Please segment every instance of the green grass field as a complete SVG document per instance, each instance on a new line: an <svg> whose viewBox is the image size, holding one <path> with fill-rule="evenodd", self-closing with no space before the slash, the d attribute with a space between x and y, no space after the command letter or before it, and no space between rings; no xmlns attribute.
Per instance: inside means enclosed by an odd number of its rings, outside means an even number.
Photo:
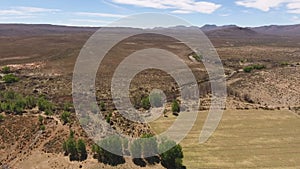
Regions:
<svg viewBox="0 0 300 169"><path fill-rule="evenodd" d="M286 110L278 111L252 110L243 111L241 110L226 110L224 114L223 118L218 128L207 142L203 144L198 144L199 135L208 112L200 112L196 121L195 125L188 135L180 144L182 145L184 153L184 164L189 169L212 168L270 168L300 168L300 117ZM162 117L149 125L158 133L163 131L172 124L176 117L169 115L169 117Z"/></svg>

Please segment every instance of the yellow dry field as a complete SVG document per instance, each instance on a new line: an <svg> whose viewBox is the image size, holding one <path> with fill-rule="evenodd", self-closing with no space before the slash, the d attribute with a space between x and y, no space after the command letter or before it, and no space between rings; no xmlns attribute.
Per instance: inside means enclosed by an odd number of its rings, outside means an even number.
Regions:
<svg viewBox="0 0 300 169"><path fill-rule="evenodd" d="M184 155L183 164L189 169L214 168L234 168L238 169L245 168L292 168L290 169L300 168L300 117L287 110L276 111L256 110L228 110L225 111L221 122L211 138L206 143L202 144L198 143L200 132L207 115L207 112L199 112L198 117L194 126L185 139L180 143L183 148ZM151 123L151 127L158 133L165 131L173 122L177 118L170 114L169 117L161 117L157 120Z"/></svg>

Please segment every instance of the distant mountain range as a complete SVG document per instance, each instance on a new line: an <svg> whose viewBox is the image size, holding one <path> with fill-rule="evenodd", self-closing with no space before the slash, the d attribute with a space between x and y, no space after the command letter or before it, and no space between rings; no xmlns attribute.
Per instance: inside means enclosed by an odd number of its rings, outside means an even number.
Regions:
<svg viewBox="0 0 300 169"><path fill-rule="evenodd" d="M205 25L200 29L207 33L212 34L224 34L238 33L242 35L247 35L251 36L257 34L273 35L280 36L300 36L300 24L296 25L287 25L283 26L275 25L266 26L258 27L247 27L245 28L234 25L217 26L215 25Z"/></svg>
<svg viewBox="0 0 300 169"><path fill-rule="evenodd" d="M265 35L284 36L300 36L300 24L296 25L290 25L282 26L276 25L257 27L241 27L234 25L217 26L215 25L204 25L203 27L199 28L209 36L242 37L249 37ZM60 34L84 33L91 33L95 32L99 28L95 27L81 27L63 26L40 24L42 25L34 24L0 24L0 36L32 36ZM182 29L185 27L179 26L174 28Z"/></svg>

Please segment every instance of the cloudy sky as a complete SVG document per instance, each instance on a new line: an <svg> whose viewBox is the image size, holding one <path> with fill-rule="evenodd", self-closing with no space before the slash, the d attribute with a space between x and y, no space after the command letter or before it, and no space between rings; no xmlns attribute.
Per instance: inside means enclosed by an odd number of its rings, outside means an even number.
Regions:
<svg viewBox="0 0 300 169"><path fill-rule="evenodd" d="M0 0L0 23L19 23L48 24L90 26L104 26L123 17L144 12L156 12L169 14L180 17L197 26L201 26L205 24L212 24L223 25L234 24L242 26L256 26L276 24L284 25L289 24L300 24L300 0L215 0L210 1L206 0Z"/></svg>

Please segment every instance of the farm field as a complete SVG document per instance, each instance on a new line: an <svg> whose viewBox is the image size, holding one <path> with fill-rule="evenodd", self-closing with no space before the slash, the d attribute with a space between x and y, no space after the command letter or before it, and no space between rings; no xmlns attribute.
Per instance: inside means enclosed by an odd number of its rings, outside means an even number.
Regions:
<svg viewBox="0 0 300 169"><path fill-rule="evenodd" d="M261 110L226 110L224 113L223 118L217 129L209 140L203 144L198 143L200 132L207 115L207 112L200 112L194 126L185 139L181 143L183 148L184 156L183 162L186 167L194 169L207 168L292 168L300 168L300 129L299 116L287 110L277 110L273 111ZM168 128L176 118L175 116L169 114L169 117L163 117L151 123L152 129L158 133L160 133Z"/></svg>

